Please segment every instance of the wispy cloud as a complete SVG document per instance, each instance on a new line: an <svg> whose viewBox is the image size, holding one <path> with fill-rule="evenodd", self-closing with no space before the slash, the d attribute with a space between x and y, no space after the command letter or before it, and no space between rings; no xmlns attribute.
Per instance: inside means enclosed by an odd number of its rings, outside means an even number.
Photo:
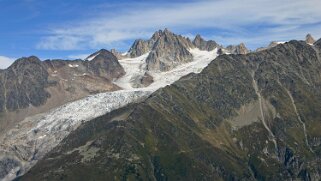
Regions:
<svg viewBox="0 0 321 181"><path fill-rule="evenodd" d="M14 59L12 58L7 57L3 56L0 56L0 69L5 69L11 65L14 61Z"/></svg>
<svg viewBox="0 0 321 181"><path fill-rule="evenodd" d="M203 29L212 30L212 33L206 36L217 39L222 44L239 43L235 40L244 42L253 47L274 40L280 39L284 40L303 37L307 33L311 33L319 37L321 36L321 13L320 9L321 5L321 0L247 0L242 1L236 0L202 0L202 1L174 3L170 4L166 3L152 3L124 6L119 15L105 14L101 12L97 12L97 16L80 22L75 22L70 25L64 26L64 25L51 29L47 35L38 43L37 48L41 49L60 50L71 50L91 48L100 48L104 46L119 45L128 40L139 38L148 38L155 30L167 27L174 30L178 33L182 33L186 34L190 31Z"/></svg>

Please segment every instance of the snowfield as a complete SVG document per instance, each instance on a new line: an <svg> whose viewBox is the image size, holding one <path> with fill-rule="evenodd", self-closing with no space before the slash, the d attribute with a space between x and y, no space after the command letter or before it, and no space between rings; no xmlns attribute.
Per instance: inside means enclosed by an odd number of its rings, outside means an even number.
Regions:
<svg viewBox="0 0 321 181"><path fill-rule="evenodd" d="M193 55L194 59L193 61L179 66L167 72L147 72L154 78L154 82L150 86L143 88L133 88L131 82L133 78L140 75L144 75L146 65L145 61L148 55L146 54L136 58L132 58L124 59L119 61L126 71L126 75L113 82L125 90L102 93L95 95L89 96L83 99L63 105L48 112L27 118L21 122L13 129L8 132L4 137L0 139L0 173L5 171L6 175L0 176L0 180L12 180L18 175L23 174L31 168L35 163L56 146L72 131L76 129L83 123L105 114L133 102L141 101L158 89L171 84L183 76L192 73L198 73L217 57L217 49L210 52L197 49L191 49L190 51ZM1 165L6 165L8 158L12 163L9 169Z"/></svg>
<svg viewBox="0 0 321 181"><path fill-rule="evenodd" d="M181 78L181 77L190 73L198 73L202 71L209 63L217 57L217 48L212 51L202 51L198 49L189 49L195 59L191 62L183 64L169 71L165 72L159 72L161 71L155 72L147 72L153 77L154 81L151 85L145 88L142 88L142 90L149 90L154 91L160 88L171 84ZM119 79L113 82L124 89L129 90L135 90L131 84L132 79L137 76L144 76L146 64L145 61L149 53L147 53L139 57L135 58L124 59L119 61L124 68L125 69L126 75Z"/></svg>

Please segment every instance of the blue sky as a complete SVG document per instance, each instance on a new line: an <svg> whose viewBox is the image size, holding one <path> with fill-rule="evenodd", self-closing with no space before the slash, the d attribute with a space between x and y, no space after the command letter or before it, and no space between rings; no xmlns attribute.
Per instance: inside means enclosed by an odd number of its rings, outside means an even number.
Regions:
<svg viewBox="0 0 321 181"><path fill-rule="evenodd" d="M60 58L67 59L80 58L102 48L110 49L115 48L121 51L127 51L135 38L149 38L156 30L167 28L176 33L191 37L199 33L207 39L212 39L223 45L236 44L243 42L251 49L267 45L270 41L286 41L292 39L303 39L307 33L311 33L316 38L321 38L321 0L192 0L70 0L0 0L0 68L5 68L16 58L24 56L36 55L42 59L53 58Z"/></svg>

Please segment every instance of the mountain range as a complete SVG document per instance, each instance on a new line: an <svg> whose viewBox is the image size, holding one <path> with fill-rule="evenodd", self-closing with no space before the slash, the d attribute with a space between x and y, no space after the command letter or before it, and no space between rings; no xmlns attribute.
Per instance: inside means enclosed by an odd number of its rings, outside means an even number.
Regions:
<svg viewBox="0 0 321 181"><path fill-rule="evenodd" d="M51 60L41 61L36 57L21 58L7 69L0 71L0 124L1 128L0 161L0 180L106 180L190 180L321 180L321 136L319 132L321 116L320 112L321 104L321 39L315 42L311 35L307 35L306 41L277 42L251 53L243 44L224 47L212 40L206 41L199 34L192 40L175 34L166 29L158 31L148 40L136 40L127 53L120 53L115 50L109 51L103 49L90 55L84 60Z"/></svg>

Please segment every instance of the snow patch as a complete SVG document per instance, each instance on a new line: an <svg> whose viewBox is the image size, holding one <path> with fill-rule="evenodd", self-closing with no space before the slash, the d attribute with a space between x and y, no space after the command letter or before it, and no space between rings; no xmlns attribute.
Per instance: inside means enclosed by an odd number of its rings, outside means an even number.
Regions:
<svg viewBox="0 0 321 181"><path fill-rule="evenodd" d="M126 73L125 75L114 82L116 84L122 88L126 90L130 90L134 89L131 84L131 79L136 76L143 75L144 75L145 71L146 65L145 61L149 53L147 53L139 57L133 58L128 58L120 60L119 61L119 62L122 66L124 69Z"/></svg>
<svg viewBox="0 0 321 181"><path fill-rule="evenodd" d="M86 60L91 61L99 55L101 53L97 53L93 55L86 58Z"/></svg>
<svg viewBox="0 0 321 181"><path fill-rule="evenodd" d="M127 56L129 52L128 51L121 54L123 56Z"/></svg>
<svg viewBox="0 0 321 181"><path fill-rule="evenodd" d="M69 64L67 65L71 68L76 68L80 66L77 64Z"/></svg>
<svg viewBox="0 0 321 181"><path fill-rule="evenodd" d="M131 80L135 77L139 76L143 76L146 72L154 78L154 82L149 86L140 90L147 90L154 91L162 87L164 87L173 83L182 77L190 73L198 73L202 71L208 64L218 56L217 52L217 48L211 51L202 51L196 48L197 49L191 49L189 50L193 57L193 61L191 62L180 65L171 70L166 72L154 71L146 71L146 59L149 53L147 53L139 57L135 58L130 58L119 60L120 64L124 67L126 74L122 77L114 82L116 84L122 88L126 90L136 90L132 86Z"/></svg>

